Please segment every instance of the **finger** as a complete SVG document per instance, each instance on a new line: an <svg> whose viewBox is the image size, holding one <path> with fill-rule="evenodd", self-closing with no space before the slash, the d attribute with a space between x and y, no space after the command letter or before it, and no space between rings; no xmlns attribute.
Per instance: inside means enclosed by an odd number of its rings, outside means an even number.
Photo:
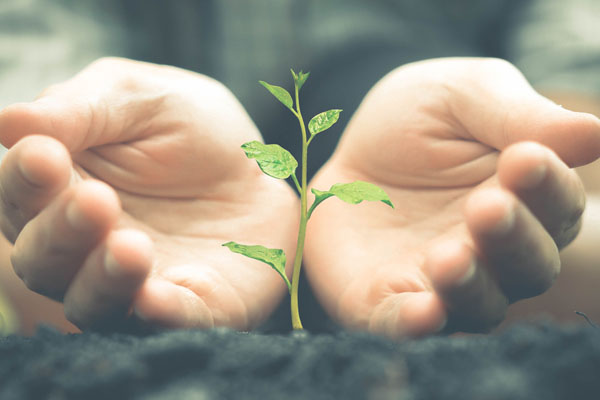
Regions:
<svg viewBox="0 0 600 400"><path fill-rule="evenodd" d="M189 289L158 277L152 277L145 282L137 296L134 303L133 316L138 319L141 323L162 328L198 328L202 329L214 327L214 321L212 312L202 298Z"/></svg>
<svg viewBox="0 0 600 400"><path fill-rule="evenodd" d="M368 275L358 276L346 285L336 298L336 308L329 310L339 323L352 329L367 330L375 334L382 335L395 340L410 337L414 337L439 332L446 323L446 312L445 307L438 296L430 291L422 284L423 278L421 272L411 264L394 264L386 265L381 262L378 266L370 269Z"/></svg>
<svg viewBox="0 0 600 400"><path fill-rule="evenodd" d="M499 188L488 188L472 193L465 206L465 219L479 255L483 258L491 273L496 279L501 289L511 302L541 294L551 286L560 271L560 261L556 244L540 223L523 204L510 193Z"/></svg>
<svg viewBox="0 0 600 400"><path fill-rule="evenodd" d="M6 147L10 148L22 138L28 135L37 134L54 137L66 146L69 151L76 152L95 146L118 141L124 142L134 139L139 133L138 122L148 123L148 113L156 110L164 98L159 94L151 93L141 94L141 77L154 73L160 67L149 67L142 63L112 58L103 58L91 64L72 79L49 87L33 102L9 105L0 112L0 142ZM141 128L147 129L147 124Z"/></svg>
<svg viewBox="0 0 600 400"><path fill-rule="evenodd" d="M535 141L543 144L554 150L565 163L572 167L589 163L600 156L600 120L591 114L574 112L564 109L536 92L517 69L506 61L494 59L480 60L460 60L459 74L453 81L453 101L452 110L462 126L477 139L497 149L503 149L509 145L521 141Z"/></svg>
<svg viewBox="0 0 600 400"><path fill-rule="evenodd" d="M103 243L93 250L73 279L64 297L64 307L67 318L82 330L91 329L112 330L123 324L129 315L135 296L151 269L153 257L152 252L152 242L146 235L138 231L129 229L125 230L112 231Z"/></svg>
<svg viewBox="0 0 600 400"><path fill-rule="evenodd" d="M11 255L11 259L15 272L25 283L32 290L57 300L61 300L71 280L93 248L97 246L117 220L120 212L119 200L115 192L107 185L99 181L87 180L67 189L25 226L16 241Z"/></svg>
<svg viewBox="0 0 600 400"><path fill-rule="evenodd" d="M496 282L473 250L465 244L457 241L446 241L437 244L429 250L426 261L425 269L436 291L441 298L448 311L448 322L445 328L446 332L462 331L469 332L487 332L499 324L504 318L508 304L507 299Z"/></svg>
<svg viewBox="0 0 600 400"><path fill-rule="evenodd" d="M56 195L68 185L72 172L71 159L64 146L52 138L40 136L30 136L22 140L5 155L0 166L0 226L5 236L13 243L24 225L49 203Z"/></svg>
<svg viewBox="0 0 600 400"><path fill-rule="evenodd" d="M29 135L35 134L53 137L61 142L72 152L78 152L90 146L94 138L100 137L104 129L100 121L106 119L105 110L98 102L99 100L92 95L87 99L68 96L49 95L29 103L19 103L8 106L0 112L0 141L5 147L10 148L21 139Z"/></svg>
<svg viewBox="0 0 600 400"><path fill-rule="evenodd" d="M420 292L409 292L397 293L389 295L374 308L369 321L368 330L372 333L379 334L394 340L410 337L418 337L439 332L444 328L447 322L446 310L442 301L436 294L425 291Z"/></svg>
<svg viewBox="0 0 600 400"><path fill-rule="evenodd" d="M248 312L247 304L240 295L240 289L233 286L232 283L210 265L200 263L171 265L166 268L161 268L160 275L152 278L145 284L135 301L134 308L134 315L141 321L149 325L172 328L206 328L214 326L223 326L239 330L247 330L255 324Z"/></svg>
<svg viewBox="0 0 600 400"><path fill-rule="evenodd" d="M574 239L581 227L581 218L585 205L585 194L583 186L577 174L558 158L556 154L547 148L534 142L522 142L509 147L502 153L498 163L498 175L500 183L518 197L536 217L553 238L559 248L563 248Z"/></svg>

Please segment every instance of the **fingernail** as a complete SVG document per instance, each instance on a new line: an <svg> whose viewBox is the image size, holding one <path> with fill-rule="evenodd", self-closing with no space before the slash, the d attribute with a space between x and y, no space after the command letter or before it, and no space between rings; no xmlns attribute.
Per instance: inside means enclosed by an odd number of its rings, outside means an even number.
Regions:
<svg viewBox="0 0 600 400"><path fill-rule="evenodd" d="M547 167L543 164L539 164L525 175L523 176L519 182L519 186L526 188L534 188L538 186L542 182L546 175Z"/></svg>
<svg viewBox="0 0 600 400"><path fill-rule="evenodd" d="M104 262L104 267L106 272L109 276L114 278L118 278L122 276L122 270L120 265L115 258L113 254L108 250L105 255Z"/></svg>
<svg viewBox="0 0 600 400"><path fill-rule="evenodd" d="M475 274L476 268L475 264L472 260L463 276L456 281L456 286L461 286L465 284L471 280L471 279Z"/></svg>
<svg viewBox="0 0 600 400"><path fill-rule="evenodd" d="M71 226L77 230L85 230L89 229L90 225L89 221L81 210L77 204L75 200L71 200L69 204L67 205L66 210L66 218L68 222Z"/></svg>

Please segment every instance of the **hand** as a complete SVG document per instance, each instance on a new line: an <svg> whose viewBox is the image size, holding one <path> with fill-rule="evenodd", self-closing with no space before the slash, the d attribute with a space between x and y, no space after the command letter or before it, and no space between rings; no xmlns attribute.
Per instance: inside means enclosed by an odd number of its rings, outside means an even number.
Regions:
<svg viewBox="0 0 600 400"><path fill-rule="evenodd" d="M540 294L550 287L560 268L558 250L571 241L579 230L584 201L583 187L571 167L588 163L600 156L600 121L591 115L567 111L536 93L513 66L501 60L469 59L442 59L407 65L389 74L372 89L351 121L334 155L313 180L311 186L325 191L335 182L370 181L388 192L397 209L371 203L354 206L330 199L317 208L308 225L306 248L306 271L316 294L330 314L347 327L373 331L395 338L443 331L488 331L502 320L507 306L516 300Z"/></svg>
<svg viewBox="0 0 600 400"><path fill-rule="evenodd" d="M247 160L239 145L249 140L262 140L258 131L232 93L210 78L174 68L116 59L104 59L96 62L68 82L48 88L35 102L9 106L0 113L0 139L9 149L0 169L0 211L2 231L14 245L11 258L15 270L29 288L64 303L66 316L80 328L117 329L133 324L149 327L200 327L225 326L246 330L264 320L286 290L278 274L263 264L232 253L220 244L231 240L286 249L291 255L295 246L297 198L286 183L264 176L252 160Z"/></svg>

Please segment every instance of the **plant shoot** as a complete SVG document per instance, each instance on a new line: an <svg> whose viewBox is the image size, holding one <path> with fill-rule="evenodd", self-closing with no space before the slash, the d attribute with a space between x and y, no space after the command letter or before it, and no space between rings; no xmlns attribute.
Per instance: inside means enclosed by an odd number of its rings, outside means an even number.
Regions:
<svg viewBox="0 0 600 400"><path fill-rule="evenodd" d="M241 146L248 158L255 159L259 167L265 174L278 179L286 179L291 177L300 196L300 222L291 283L285 273L286 256L283 250L267 248L259 245L247 245L230 242L223 244L233 252L261 261L269 265L282 277L288 288L291 299L291 315L293 330L303 329L299 313L298 300L298 289L307 224L316 207L328 198L334 196L341 200L351 204L357 204L363 201L380 201L394 208L393 204L386 193L380 188L370 183L357 181L351 183L335 184L328 190L323 191L312 188L311 192L316 196L312 204L308 209L307 194L307 160L308 148L316 135L328 129L337 122L342 110L334 109L322 112L313 117L306 126L300 109L299 92L310 74L301 72L297 73L291 70L294 82L294 101L290 93L284 88L260 81L265 88L286 107L287 107L298 120L300 126L302 145L300 180L296 175L296 171L299 164L292 154L277 144L264 144L257 141L248 142Z"/></svg>

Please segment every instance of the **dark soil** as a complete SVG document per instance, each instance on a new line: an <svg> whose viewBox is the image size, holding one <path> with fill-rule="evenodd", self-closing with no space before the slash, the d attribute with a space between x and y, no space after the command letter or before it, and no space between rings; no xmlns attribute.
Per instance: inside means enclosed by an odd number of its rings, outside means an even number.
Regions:
<svg viewBox="0 0 600 400"><path fill-rule="evenodd" d="M560 326L548 322L517 326L497 336L456 337L435 337L398 343L361 333L279 334L241 333L223 329L204 331L178 331L158 333L142 337L120 334L103 335L94 333L64 335L44 327L32 338L13 336L0 340L0 399L218 399L411 399L511 400L528 399L600 399L600 331L588 325Z"/></svg>

